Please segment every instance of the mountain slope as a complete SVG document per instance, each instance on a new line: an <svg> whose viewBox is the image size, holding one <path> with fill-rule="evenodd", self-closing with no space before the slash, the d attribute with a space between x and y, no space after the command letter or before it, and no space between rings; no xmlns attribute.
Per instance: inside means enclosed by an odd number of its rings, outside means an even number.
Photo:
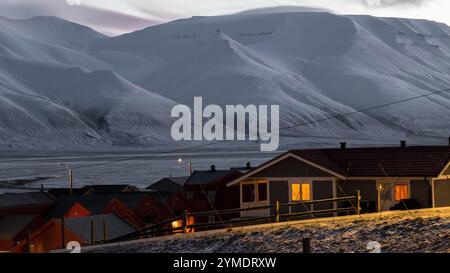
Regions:
<svg viewBox="0 0 450 273"><path fill-rule="evenodd" d="M21 146L49 148L132 146L155 147L157 143L174 144L169 135L171 125L170 108L177 103L192 105L194 96L202 96L205 104L233 104L280 105L280 127L295 127L281 132L282 136L289 137L297 144L303 137L311 136L313 142L335 142L339 139L365 139L375 143L397 142L400 138L421 144L438 143L450 135L450 93L444 93L356 114L359 110L410 98L450 87L450 28L443 24L422 20L337 15L319 10L280 8L268 8L224 16L189 18L155 26L117 37L106 37L88 28L52 17L38 17L25 20L0 19L0 147L12 147L17 149ZM354 112L334 120L329 117Z"/></svg>
<svg viewBox="0 0 450 273"><path fill-rule="evenodd" d="M86 148L95 146L101 148L110 147L116 145L131 145L151 143L158 143L167 138L164 129L170 126L170 110L174 102L136 86L125 80L111 71L101 70L90 72L78 68L1 58L0 71L0 128L2 132L0 143L8 143L11 148L47 147L46 148L82 147Z"/></svg>
<svg viewBox="0 0 450 273"><path fill-rule="evenodd" d="M443 24L421 20L336 15L325 12L281 11L267 9L259 13L245 13L215 17L195 17L149 28L121 36L94 42L93 49L97 52L105 51L124 52L146 58L154 66L149 73L131 77L135 83L179 102L192 103L192 97L202 95L208 103L279 104L282 112L282 127L305 123L342 113L351 112L424 94L450 86L450 50L450 28ZM307 126L302 126L284 133L298 135L324 135L377 137L388 139L421 135L447 136L450 132L448 128L450 103L448 94L441 94L375 111L348 116L338 121L334 120ZM127 78L127 71L117 71Z"/></svg>

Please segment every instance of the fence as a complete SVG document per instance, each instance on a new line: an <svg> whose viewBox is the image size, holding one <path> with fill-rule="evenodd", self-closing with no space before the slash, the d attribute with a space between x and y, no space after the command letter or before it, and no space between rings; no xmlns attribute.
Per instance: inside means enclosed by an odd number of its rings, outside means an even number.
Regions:
<svg viewBox="0 0 450 273"><path fill-rule="evenodd" d="M106 243L158 236L172 234L181 232L186 233L201 230L205 230L221 228L230 228L234 226L240 226L251 225L263 222L280 222L306 216L315 217L316 215L344 213L351 213L360 214L361 210L361 197L359 189L354 196L350 196L335 198L296 202L286 203L280 203L277 201L273 204L269 205L245 208L241 208L221 210L215 210L203 212L192 212L184 211L182 215L165 220L161 222L144 228L138 231L110 240L103 241L97 243ZM223 221L218 221L210 222L209 216L214 216L219 218L224 215L234 214L251 211L260 211L263 210L269 211L268 215L248 217L238 217ZM328 203L334 204L332 209L323 209L319 210L307 209L309 205L326 204ZM292 212L292 208L302 207L307 210ZM282 208L288 208L289 213L282 213ZM341 202L347 202L343 207L338 207ZM196 221L201 219L207 219L206 222ZM270 213L272 209L274 213Z"/></svg>

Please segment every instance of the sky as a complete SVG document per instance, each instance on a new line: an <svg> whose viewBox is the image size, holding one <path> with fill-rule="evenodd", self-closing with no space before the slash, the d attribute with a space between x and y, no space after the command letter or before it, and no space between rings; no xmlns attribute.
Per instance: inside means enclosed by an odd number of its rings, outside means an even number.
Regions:
<svg viewBox="0 0 450 273"><path fill-rule="evenodd" d="M368 14L376 16L399 17L427 19L450 24L450 0L0 0L0 16L11 18L28 18L38 15L56 16L68 20L89 26L108 35L117 35L144 28L149 26L192 16L207 16L229 14L251 9L276 6L300 6L315 7L330 10L339 14Z"/></svg>

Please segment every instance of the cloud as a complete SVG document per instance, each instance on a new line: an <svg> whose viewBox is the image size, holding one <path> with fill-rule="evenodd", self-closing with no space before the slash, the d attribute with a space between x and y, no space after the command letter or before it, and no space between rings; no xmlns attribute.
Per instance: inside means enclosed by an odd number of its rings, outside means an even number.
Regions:
<svg viewBox="0 0 450 273"><path fill-rule="evenodd" d="M39 15L54 16L74 22L89 26L100 32L110 35L115 35L128 32L160 23L162 21L154 20L152 16L140 17L122 12L118 11L101 9L84 4L86 0L81 0L82 5L68 5L66 0L0 0L0 16L11 18L28 18Z"/></svg>
<svg viewBox="0 0 450 273"><path fill-rule="evenodd" d="M429 2L433 0L359 0L360 3L366 6L371 7L387 7L405 5L412 5L419 6L423 4L425 2Z"/></svg>

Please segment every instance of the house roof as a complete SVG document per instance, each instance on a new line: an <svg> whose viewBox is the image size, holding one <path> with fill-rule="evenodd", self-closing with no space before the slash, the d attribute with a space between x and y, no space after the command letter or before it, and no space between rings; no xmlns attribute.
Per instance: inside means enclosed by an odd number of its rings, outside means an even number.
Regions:
<svg viewBox="0 0 450 273"><path fill-rule="evenodd" d="M221 178L230 174L238 171L234 170L209 170L207 171L194 171L190 177L189 177L185 183L185 185L206 185L217 181Z"/></svg>
<svg viewBox="0 0 450 273"><path fill-rule="evenodd" d="M189 177L190 176L185 176L181 177L165 177L155 182L146 188L147 189L152 189L160 191L175 191L182 187L186 181Z"/></svg>
<svg viewBox="0 0 450 273"><path fill-rule="evenodd" d="M289 156L291 156L307 163L318 167L334 176L343 178L348 177L438 177L450 161L450 146L411 146L407 147L385 147L363 148L325 149L293 150L287 152L261 165L255 169L247 173L240 178L227 184L232 186L241 180L251 176L264 169L268 168L275 162L280 161Z"/></svg>
<svg viewBox="0 0 450 273"><path fill-rule="evenodd" d="M89 242L91 239L91 221L95 222L94 223L94 237L95 241L100 241L104 239L103 232L103 221L105 221L107 228L107 233L108 239L113 239L129 233L135 232L137 229L129 223L120 217L115 214L111 213L112 214L95 215L83 217L73 218L65 218L65 226L80 237L84 242Z"/></svg>
<svg viewBox="0 0 450 273"><path fill-rule="evenodd" d="M395 147L361 148L331 149L311 150L292 150L291 153L347 177L436 177L440 174L450 161L450 146L412 146L408 147Z"/></svg>
<svg viewBox="0 0 450 273"><path fill-rule="evenodd" d="M51 188L53 189L49 189L47 192L55 197L67 196L70 195L70 189L68 188ZM84 188L73 188L72 191L73 195L82 195L89 191L91 189L86 188L82 187Z"/></svg>
<svg viewBox="0 0 450 273"><path fill-rule="evenodd" d="M143 199L153 195L153 197L157 196L157 192L155 191L148 191L144 192L125 192L113 194L101 194L101 196L108 197L109 197L111 201L114 197L121 201L124 205L130 209L132 209L136 208ZM97 194L92 195L97 197Z"/></svg>
<svg viewBox="0 0 450 273"><path fill-rule="evenodd" d="M131 185L127 184L122 184L100 185L96 184L98 185L89 185L82 187L88 190L92 190L96 193L103 194L116 193L120 193L126 191L126 190L137 191L137 188Z"/></svg>
<svg viewBox="0 0 450 273"><path fill-rule="evenodd" d="M47 216L51 218L60 218L64 216L68 211L71 208L77 203L81 204L83 206L87 209L93 214L97 214L101 212L112 199L113 197L100 195L101 196L94 195L84 196L65 196L57 199L57 204L48 212Z"/></svg>
<svg viewBox="0 0 450 273"><path fill-rule="evenodd" d="M29 192L25 193L6 193L0 195L0 209L7 209L25 207L33 207L50 206L55 204L55 200L51 196L44 192Z"/></svg>
<svg viewBox="0 0 450 273"><path fill-rule="evenodd" d="M31 222L36 218L39 216L37 215L6 215L4 216L0 216L0 239L6 239L11 240Z"/></svg>

